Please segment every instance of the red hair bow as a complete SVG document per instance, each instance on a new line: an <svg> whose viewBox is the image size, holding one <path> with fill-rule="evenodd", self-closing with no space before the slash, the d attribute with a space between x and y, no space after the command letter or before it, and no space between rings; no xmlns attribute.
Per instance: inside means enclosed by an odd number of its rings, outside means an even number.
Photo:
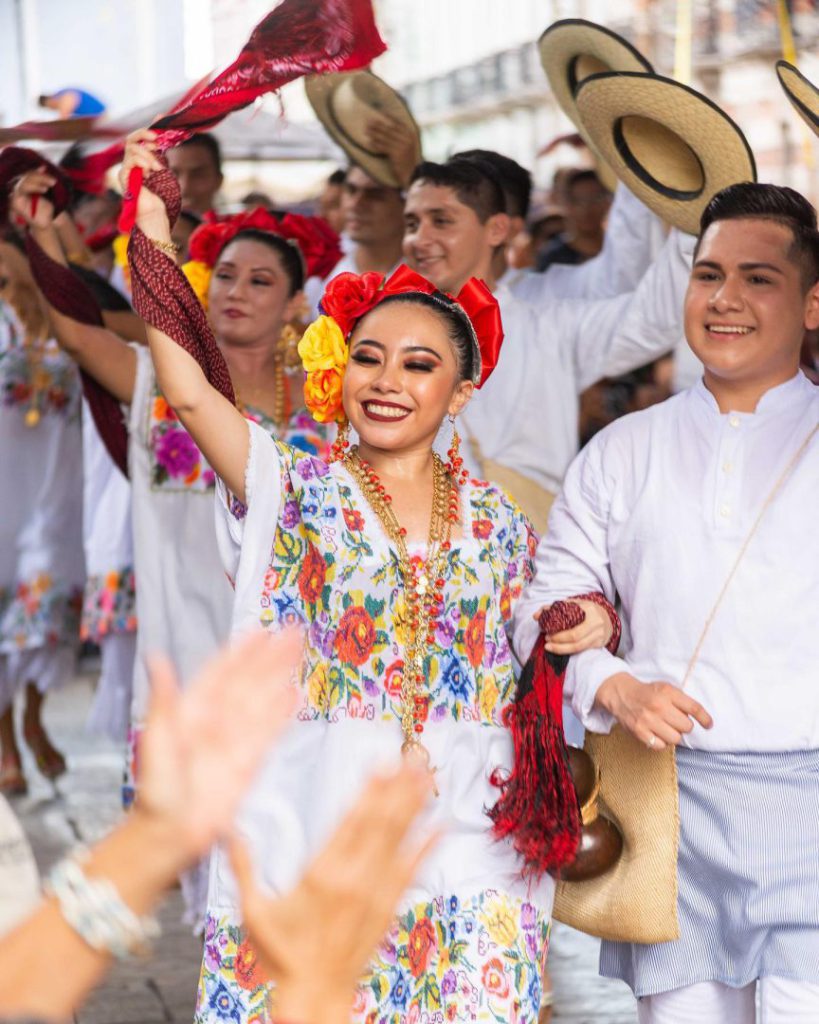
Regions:
<svg viewBox="0 0 819 1024"><path fill-rule="evenodd" d="M441 292L429 280L402 264L388 279L383 275L371 272L360 275L349 273L339 274L329 282L320 303L321 310L337 322L346 338L358 320L383 300L394 295L412 293L435 294L442 295L462 308L472 328L474 352L480 371L473 383L480 389L496 366L504 336L498 303L486 285L476 278L470 278L456 296Z"/></svg>
<svg viewBox="0 0 819 1024"><path fill-rule="evenodd" d="M196 228L191 236L189 246L190 259L204 263L210 268L214 267L222 250L240 232L247 229L255 229L277 235L297 245L304 262L307 276L325 277L338 262L342 255L338 237L322 218L290 214L279 217L262 207L258 207L253 210L228 217L215 219Z"/></svg>

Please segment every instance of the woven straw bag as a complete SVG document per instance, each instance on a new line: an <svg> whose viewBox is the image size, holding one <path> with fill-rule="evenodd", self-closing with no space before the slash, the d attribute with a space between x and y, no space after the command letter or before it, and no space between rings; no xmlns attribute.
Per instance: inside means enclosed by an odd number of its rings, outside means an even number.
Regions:
<svg viewBox="0 0 819 1024"><path fill-rule="evenodd" d="M575 928L606 940L639 943L665 942L680 938L677 911L677 859L679 840L679 803L675 752L673 746L654 752L618 725L607 735L587 733L584 746L600 775L599 809L619 827L623 837L623 851L617 863L602 876L582 882L557 882L553 918ZM721 602L768 508L819 430L817 423L796 451L763 503L707 619L680 686L685 688Z"/></svg>
<svg viewBox="0 0 819 1024"><path fill-rule="evenodd" d="M621 727L616 726L609 735L587 733L584 747L600 772L599 810L617 825L623 837L623 852L615 865L602 876L582 882L557 882L553 918L579 930L607 940L643 943L670 941L679 937L677 910L677 859L679 832L677 776L674 749L669 747L659 752L652 751Z"/></svg>

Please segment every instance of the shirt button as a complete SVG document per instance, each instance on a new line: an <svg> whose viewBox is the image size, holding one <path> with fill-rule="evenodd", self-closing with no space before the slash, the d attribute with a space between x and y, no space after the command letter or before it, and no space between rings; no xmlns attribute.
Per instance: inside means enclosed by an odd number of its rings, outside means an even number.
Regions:
<svg viewBox="0 0 819 1024"><path fill-rule="evenodd" d="M725 504L720 507L720 515L724 518L729 517L731 510L729 505Z"/></svg>
<svg viewBox="0 0 819 1024"><path fill-rule="evenodd" d="M731 427L735 428L739 427L741 421L739 417L735 415L731 415L729 419L729 423Z"/></svg>
<svg viewBox="0 0 819 1024"><path fill-rule="evenodd" d="M723 463L722 469L726 474L730 474L733 470L733 465L729 460Z"/></svg>

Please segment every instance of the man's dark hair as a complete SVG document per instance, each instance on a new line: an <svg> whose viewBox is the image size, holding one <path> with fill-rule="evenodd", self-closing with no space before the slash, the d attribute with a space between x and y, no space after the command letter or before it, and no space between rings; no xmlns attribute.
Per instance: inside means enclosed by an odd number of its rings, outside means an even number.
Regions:
<svg viewBox="0 0 819 1024"><path fill-rule="evenodd" d="M566 175L562 187L567 200L574 186L588 182L597 184L604 191L608 191L603 184L596 170L589 168L580 168L570 172Z"/></svg>
<svg viewBox="0 0 819 1024"><path fill-rule="evenodd" d="M445 164L423 161L414 169L410 184L421 181L438 186L451 188L460 202L473 210L481 223L485 223L490 217L507 211L503 189L498 176L488 165L482 166L475 161L458 158L450 158Z"/></svg>
<svg viewBox="0 0 819 1024"><path fill-rule="evenodd" d="M197 146L204 148L209 154L216 170L218 174L222 175L222 156L220 143L214 135L206 132L202 132L193 135L189 138L180 143L178 148L183 148Z"/></svg>
<svg viewBox="0 0 819 1024"><path fill-rule="evenodd" d="M514 160L495 151L480 149L474 149L453 154L451 160L469 160L492 167L500 181L504 194L507 214L526 219L529 211L532 189L532 177L530 172Z"/></svg>
<svg viewBox="0 0 819 1024"><path fill-rule="evenodd" d="M327 185L338 186L345 184L346 174L346 170L341 168L337 168L327 177Z"/></svg>
<svg viewBox="0 0 819 1024"><path fill-rule="evenodd" d="M764 183L743 182L726 187L712 197L701 216L700 231L694 253L696 259L705 232L714 222L738 219L755 219L781 224L791 231L794 238L787 255L791 261L800 265L805 293L819 281L819 234L816 210L806 198L791 188Z"/></svg>

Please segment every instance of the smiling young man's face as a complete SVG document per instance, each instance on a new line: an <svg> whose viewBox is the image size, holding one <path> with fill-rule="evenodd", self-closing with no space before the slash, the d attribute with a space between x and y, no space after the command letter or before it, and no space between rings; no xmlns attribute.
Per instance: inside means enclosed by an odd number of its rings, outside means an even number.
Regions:
<svg viewBox="0 0 819 1024"><path fill-rule="evenodd" d="M419 179L410 187L405 204L403 252L409 266L428 279L441 291L457 294L469 278L474 276L492 285L491 265L495 248L506 241L509 219L506 214L495 214L482 223L473 209L460 201L454 188Z"/></svg>
<svg viewBox="0 0 819 1024"><path fill-rule="evenodd" d="M794 235L787 225L756 218L740 218L714 222L705 232L699 246L685 300L685 333L691 349L706 367L706 375L736 383L772 387L789 379L797 372L804 329L819 326L819 285L807 288L799 255L794 251Z"/></svg>

